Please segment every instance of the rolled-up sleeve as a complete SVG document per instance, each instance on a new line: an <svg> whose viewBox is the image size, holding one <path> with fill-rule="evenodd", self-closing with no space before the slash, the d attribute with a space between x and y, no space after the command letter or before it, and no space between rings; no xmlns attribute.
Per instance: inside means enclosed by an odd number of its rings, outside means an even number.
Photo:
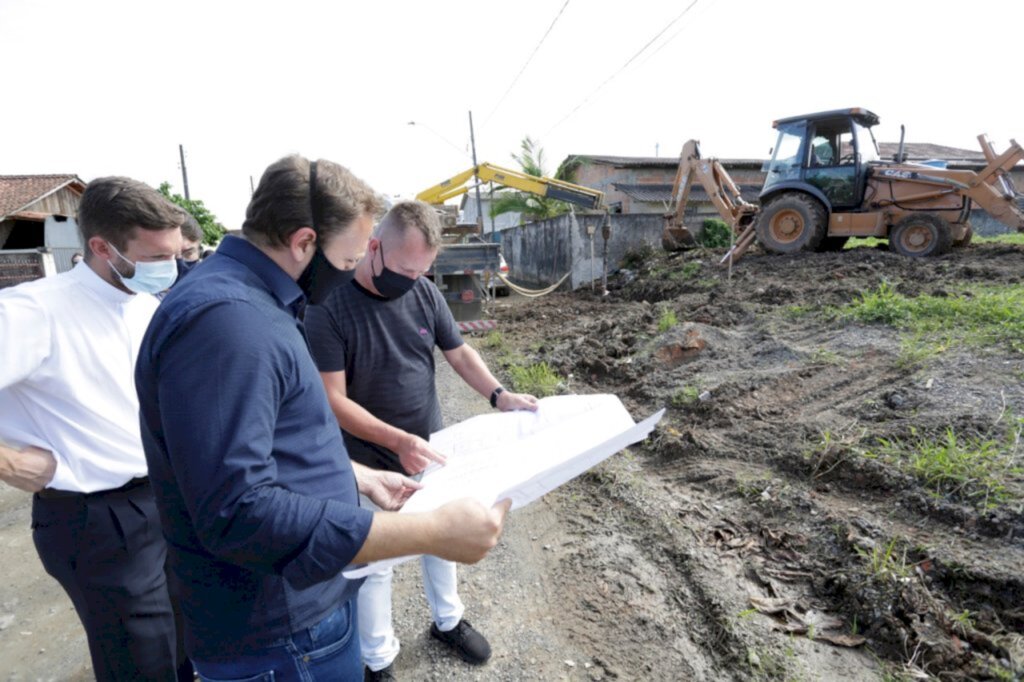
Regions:
<svg viewBox="0 0 1024 682"><path fill-rule="evenodd" d="M293 393L297 359L282 343L275 343L275 330L260 325L261 317L244 301L219 301L191 314L187 321L163 339L155 339L152 352L159 428L168 463L201 546L219 559L256 571L278 573L299 587L329 579L349 564L367 537L373 514L355 505L295 492L293 482L280 480L275 449L275 435L282 403ZM143 401L143 428L145 433L147 418Z"/></svg>

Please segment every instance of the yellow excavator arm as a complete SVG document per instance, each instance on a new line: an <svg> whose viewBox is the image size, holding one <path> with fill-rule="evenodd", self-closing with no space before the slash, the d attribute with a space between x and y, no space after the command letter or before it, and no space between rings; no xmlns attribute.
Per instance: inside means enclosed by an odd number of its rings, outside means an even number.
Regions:
<svg viewBox="0 0 1024 682"><path fill-rule="evenodd" d="M495 184L540 196L567 202L587 208L596 210L603 208L604 198L603 192L571 183L544 177L533 176L522 172L504 168L487 163L481 163L417 194L416 199L432 204L442 204L447 200L464 194L475 186L466 184L476 176L481 184L490 182Z"/></svg>

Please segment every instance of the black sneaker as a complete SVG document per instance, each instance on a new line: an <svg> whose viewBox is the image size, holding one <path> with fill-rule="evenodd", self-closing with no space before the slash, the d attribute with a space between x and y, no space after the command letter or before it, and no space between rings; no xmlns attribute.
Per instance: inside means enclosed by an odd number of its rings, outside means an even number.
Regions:
<svg viewBox="0 0 1024 682"><path fill-rule="evenodd" d="M397 679L394 674L393 665L390 665L385 668L378 671L371 671L368 667L364 667L364 682L393 682Z"/></svg>
<svg viewBox="0 0 1024 682"><path fill-rule="evenodd" d="M487 640L463 618L451 631L440 631L435 623L431 627L431 635L453 649L456 654L466 662L477 665L482 664L491 657L491 648Z"/></svg>

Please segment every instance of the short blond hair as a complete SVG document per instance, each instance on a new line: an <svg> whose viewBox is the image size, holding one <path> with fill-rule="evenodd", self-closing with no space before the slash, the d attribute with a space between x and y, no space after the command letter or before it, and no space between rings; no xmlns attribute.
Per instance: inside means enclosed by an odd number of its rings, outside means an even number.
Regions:
<svg viewBox="0 0 1024 682"><path fill-rule="evenodd" d="M381 236L386 229L391 228L399 235L404 236L409 228L414 228L422 234L427 246L431 248L439 248L442 243L442 226L437 210L427 203L417 200L404 200L394 204L381 221L377 230L377 238Z"/></svg>

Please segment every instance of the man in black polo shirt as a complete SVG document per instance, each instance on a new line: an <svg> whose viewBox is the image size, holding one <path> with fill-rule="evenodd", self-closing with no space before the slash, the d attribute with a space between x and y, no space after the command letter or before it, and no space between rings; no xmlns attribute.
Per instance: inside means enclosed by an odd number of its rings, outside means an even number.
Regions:
<svg viewBox="0 0 1024 682"><path fill-rule="evenodd" d="M423 202L398 202L380 223L352 283L338 286L321 305L310 307L306 319L311 348L352 459L372 468L418 475L431 461L444 463L444 456L432 450L426 439L443 426L435 384L434 346L440 348L449 364L472 387L500 410L536 409L536 397L505 391L487 368L477 352L463 342L453 318L436 286L421 275L432 265L441 243L441 226L435 210ZM432 636L449 645L465 661L480 665L490 657L490 646L462 617L465 608L458 596L455 565L426 554L423 559L426 594L433 614ZM368 577L359 593L360 635L368 679L387 679L400 646L391 625L391 571Z"/></svg>
<svg viewBox="0 0 1024 682"><path fill-rule="evenodd" d="M391 472L375 472L350 462L309 352L300 317L306 299L297 282L318 249L337 265L364 246L377 204L373 191L339 165L292 156L268 167L248 206L242 238L227 236L216 254L169 293L151 322L139 352L135 379L140 402L142 439L169 549L171 575L180 589L188 653L202 679L351 680L361 675L354 597L359 584L340 575L347 565L431 551L459 561L478 561L496 542L509 502L488 509L470 500L457 501L428 514L399 515L360 508L356 489L382 507L397 508L418 484ZM354 231L365 230L361 239L349 239Z"/></svg>

